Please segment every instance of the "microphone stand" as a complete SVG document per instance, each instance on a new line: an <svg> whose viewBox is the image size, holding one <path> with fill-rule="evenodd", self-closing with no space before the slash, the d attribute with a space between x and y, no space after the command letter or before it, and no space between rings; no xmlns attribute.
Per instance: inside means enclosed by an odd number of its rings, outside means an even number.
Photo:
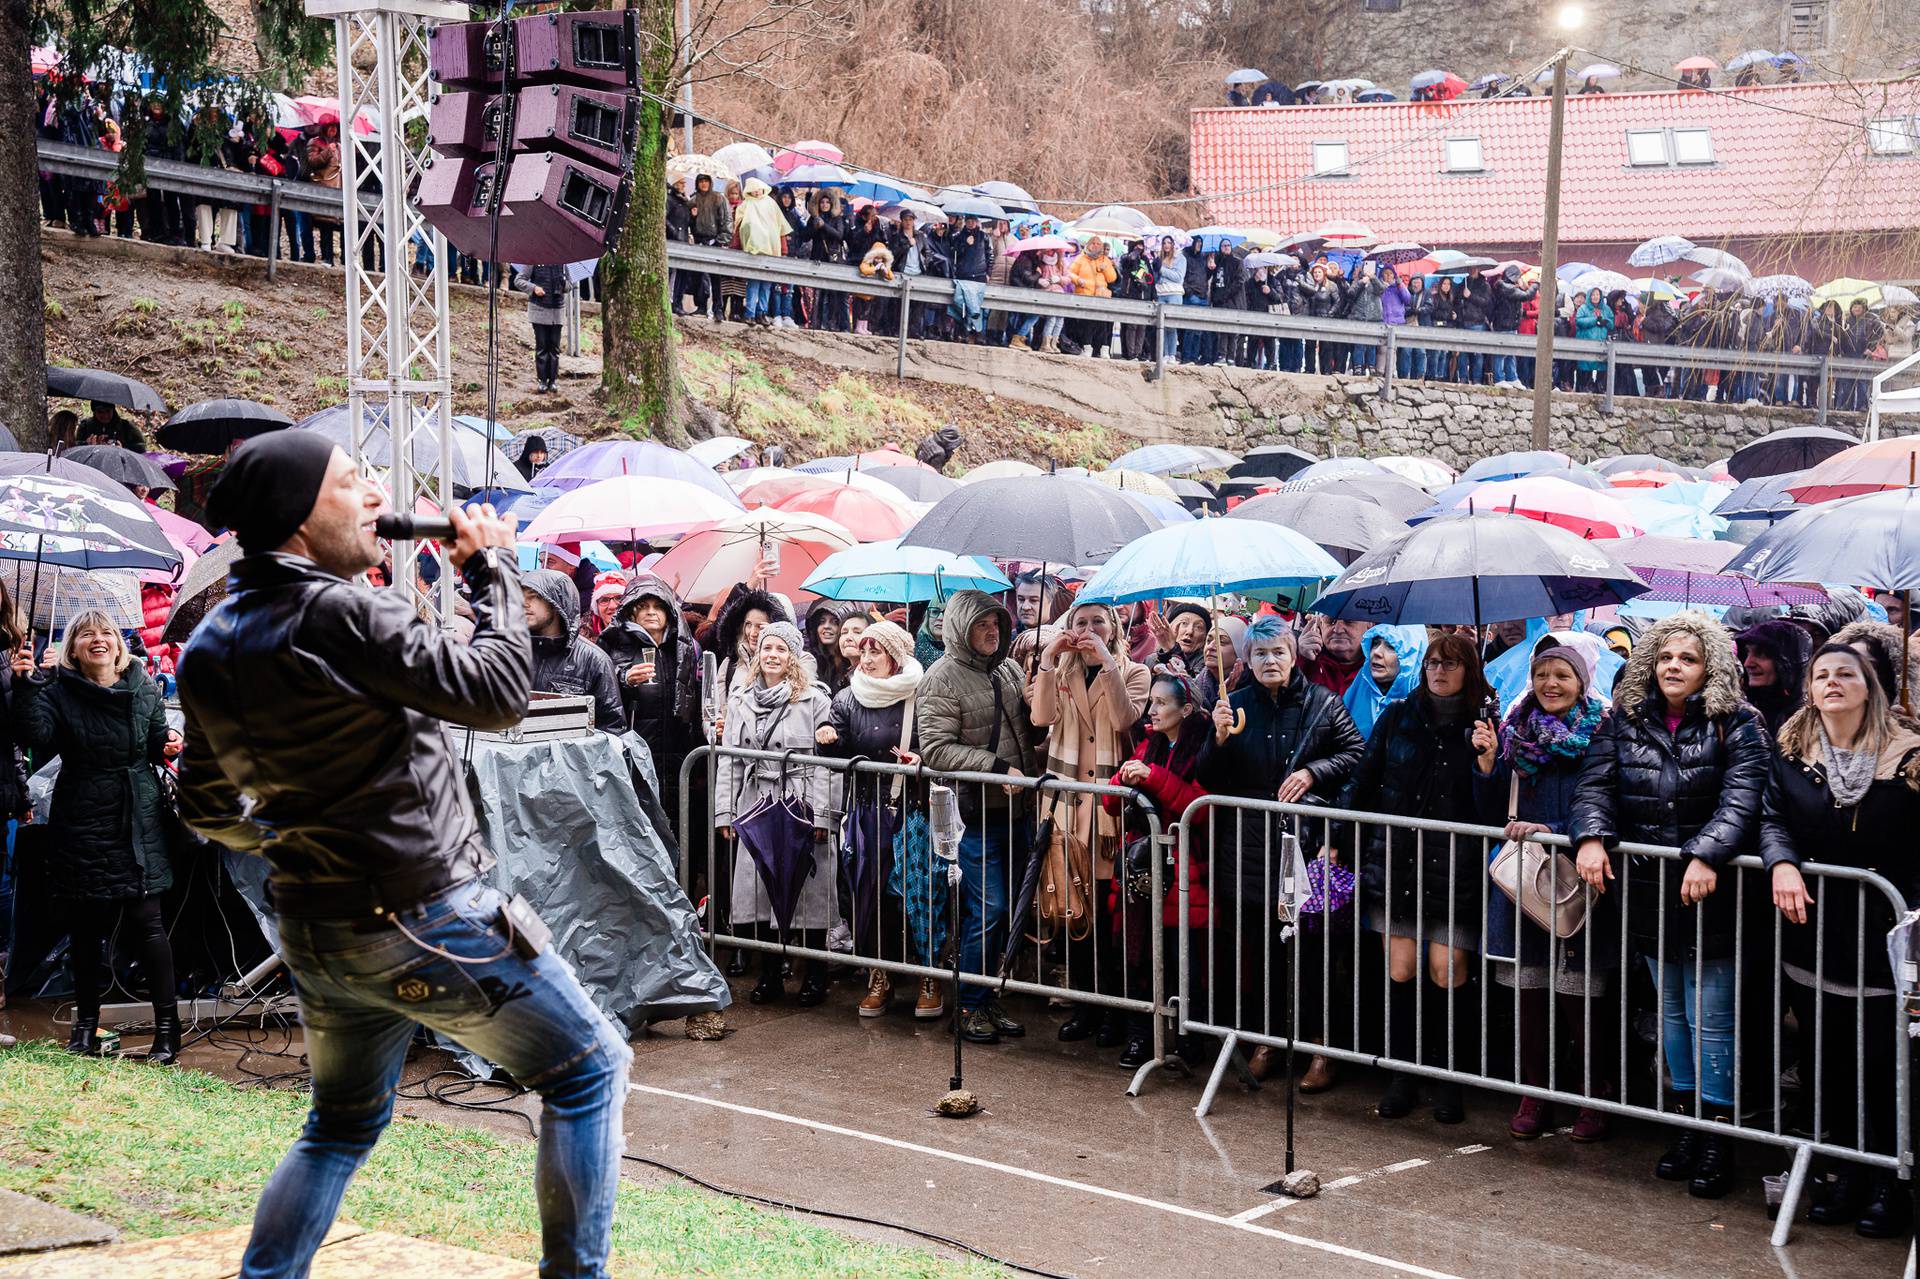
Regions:
<svg viewBox="0 0 1920 1279"><path fill-rule="evenodd" d="M945 862L950 902L950 936L953 989L953 1071L948 1092L934 1105L936 1115L949 1118L967 1118L979 1113L979 1096L963 1087L963 1039L961 1025L961 924L960 899L963 877L958 858L959 846L964 833L957 794L949 787L936 783L931 787L928 798L929 844L937 858Z"/></svg>

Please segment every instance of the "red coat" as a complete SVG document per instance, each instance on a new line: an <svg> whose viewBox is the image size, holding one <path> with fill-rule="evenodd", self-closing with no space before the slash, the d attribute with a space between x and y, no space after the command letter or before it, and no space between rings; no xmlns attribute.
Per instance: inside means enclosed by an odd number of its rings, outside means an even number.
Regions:
<svg viewBox="0 0 1920 1279"><path fill-rule="evenodd" d="M1195 781L1182 778L1164 765L1150 764L1148 778L1138 787L1150 797L1159 810L1163 832L1172 826L1192 803L1209 793ZM1195 856L1180 859L1188 886L1188 924L1190 928L1207 928L1211 922L1211 909L1207 892L1204 850L1194 850ZM1162 927L1178 928L1178 890L1176 884L1167 887L1162 910ZM1119 815L1123 801L1116 796L1106 796L1101 800L1108 814ZM1143 761L1151 739L1150 733L1130 759ZM1117 772L1108 784L1122 785Z"/></svg>
<svg viewBox="0 0 1920 1279"><path fill-rule="evenodd" d="M171 609L174 592L172 587L151 583L142 583L141 598L143 621L140 634L149 656L151 673L173 674L177 646L161 644L161 640Z"/></svg>

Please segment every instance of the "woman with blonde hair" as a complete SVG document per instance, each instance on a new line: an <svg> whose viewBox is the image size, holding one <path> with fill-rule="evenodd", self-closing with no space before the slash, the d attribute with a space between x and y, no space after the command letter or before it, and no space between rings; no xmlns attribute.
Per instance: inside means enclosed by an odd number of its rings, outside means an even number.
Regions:
<svg viewBox="0 0 1920 1279"><path fill-rule="evenodd" d="M1147 667L1126 657L1125 633L1112 606L1087 602L1073 607L1063 619L1060 633L1045 646L1028 689L1032 723L1050 730L1046 770L1064 779L1104 784L1133 753L1132 730L1146 708L1152 675ZM1035 855L1059 859L1062 900L1052 922L1066 924L1069 984L1076 990L1139 995L1125 990L1118 946L1104 885L1112 880L1122 832L1121 816L1105 812L1096 795L1055 792L1043 801L1054 828L1053 849L1036 849ZM1094 1035L1100 1047L1118 1047L1125 1035L1124 1017L1080 1004L1059 1031L1060 1040L1071 1041Z"/></svg>
<svg viewBox="0 0 1920 1279"><path fill-rule="evenodd" d="M88 610L69 622L61 645L48 648L38 672L24 645L13 654L12 724L19 741L29 749L62 760L51 798L47 837L54 853L48 862L50 892L68 922L76 1011L68 1049L84 1055L100 1055L97 1033L101 1001L108 976L107 940L125 925L155 1011L155 1034L146 1060L169 1065L178 1055L180 1031L172 957L161 916L160 898L172 885L157 769L179 753L182 739L167 726L161 690L131 655L117 625L103 612Z"/></svg>

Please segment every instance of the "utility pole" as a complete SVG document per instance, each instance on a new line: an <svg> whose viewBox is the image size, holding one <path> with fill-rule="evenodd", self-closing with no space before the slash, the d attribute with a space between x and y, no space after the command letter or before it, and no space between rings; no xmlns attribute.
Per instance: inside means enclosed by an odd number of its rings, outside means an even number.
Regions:
<svg viewBox="0 0 1920 1279"><path fill-rule="evenodd" d="M679 15L681 66L680 104L683 117L683 154L694 155L694 132L693 93L691 79L693 53L691 36L692 22L691 0L680 0Z"/></svg>
<svg viewBox="0 0 1920 1279"><path fill-rule="evenodd" d="M1563 47L1554 59L1547 179L1540 263L1539 302L1534 379L1531 446L1540 451L1550 447L1550 419L1553 388L1553 340L1557 310L1557 245L1568 64L1574 50Z"/></svg>

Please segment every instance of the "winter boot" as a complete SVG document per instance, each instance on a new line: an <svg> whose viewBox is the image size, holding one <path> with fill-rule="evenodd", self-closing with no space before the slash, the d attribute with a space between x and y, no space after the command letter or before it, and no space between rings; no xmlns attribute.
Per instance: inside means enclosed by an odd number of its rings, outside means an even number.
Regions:
<svg viewBox="0 0 1920 1279"><path fill-rule="evenodd" d="M1691 1197L1709 1199L1723 1198L1733 1187L1736 1180L1736 1162L1733 1139L1719 1132L1705 1135L1701 1145L1701 1153L1688 1188ZM1733 1115L1732 1107L1708 1105L1706 1113L1717 1125L1732 1125Z"/></svg>
<svg viewBox="0 0 1920 1279"><path fill-rule="evenodd" d="M169 1066L177 1062L181 1046L181 1028L177 1006L170 1006L164 1010L156 1010L155 1032L147 1053L143 1060L152 1065Z"/></svg>
<svg viewBox="0 0 1920 1279"><path fill-rule="evenodd" d="M1702 1152L1703 1138L1695 1129L1687 1128L1679 1131L1674 1141L1656 1164L1655 1175L1662 1180L1675 1181L1691 1181ZM1692 1115L1694 1093L1674 1091L1668 1094L1667 1112L1677 1115Z"/></svg>
<svg viewBox="0 0 1920 1279"><path fill-rule="evenodd" d="M68 1051L82 1056L97 1057L102 1055L98 1039L98 1017L89 1018L76 1018L72 1029L67 1047Z"/></svg>

